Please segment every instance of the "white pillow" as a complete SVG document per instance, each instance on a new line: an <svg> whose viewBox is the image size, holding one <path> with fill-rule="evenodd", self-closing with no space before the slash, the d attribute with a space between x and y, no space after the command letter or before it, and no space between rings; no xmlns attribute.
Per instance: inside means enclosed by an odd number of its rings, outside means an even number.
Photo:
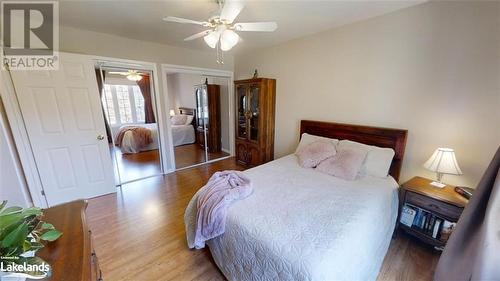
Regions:
<svg viewBox="0 0 500 281"><path fill-rule="evenodd" d="M193 120L194 116L192 115L187 115L187 119L185 125L190 125Z"/></svg>
<svg viewBox="0 0 500 281"><path fill-rule="evenodd" d="M343 140L338 143L339 150L343 147L348 147L357 149L367 151L367 155L360 172L361 175L370 175L375 177L384 178L388 176L388 174L392 160L395 154L394 150L390 148L382 148L380 147L367 145L360 143L347 140Z"/></svg>
<svg viewBox="0 0 500 281"><path fill-rule="evenodd" d="M339 141L336 139L329 138L313 135L307 133L303 133L299 143L295 152L297 154L301 148L302 148L316 141L320 140L324 141L328 141L332 142L335 147L336 147Z"/></svg>
<svg viewBox="0 0 500 281"><path fill-rule="evenodd" d="M187 115L175 115L171 117L171 124L174 125L183 125L185 124L187 119Z"/></svg>

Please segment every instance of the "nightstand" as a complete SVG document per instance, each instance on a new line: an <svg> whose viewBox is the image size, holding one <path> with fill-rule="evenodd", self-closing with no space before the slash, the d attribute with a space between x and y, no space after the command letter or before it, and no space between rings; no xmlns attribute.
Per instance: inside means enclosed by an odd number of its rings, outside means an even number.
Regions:
<svg viewBox="0 0 500 281"><path fill-rule="evenodd" d="M424 242L439 248L446 244L446 234L441 235L444 225L457 222L464 208L469 201L454 191L454 186L447 185L443 188L436 188L429 184L433 181L422 177L415 177L402 184L400 191L400 211L398 219L398 227L407 233L418 238ZM402 211L405 206L415 211L413 222L411 226L401 223ZM404 213L407 219L408 214ZM410 214L409 218L413 217Z"/></svg>

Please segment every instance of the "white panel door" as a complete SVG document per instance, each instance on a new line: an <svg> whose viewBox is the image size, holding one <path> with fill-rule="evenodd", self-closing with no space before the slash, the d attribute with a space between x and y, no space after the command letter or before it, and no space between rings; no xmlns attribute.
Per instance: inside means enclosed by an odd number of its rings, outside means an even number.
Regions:
<svg viewBox="0 0 500 281"><path fill-rule="evenodd" d="M109 193L116 192L111 157L106 136L103 116L93 62L88 56L60 53L60 68L56 71L12 71L13 80L22 113L28 133L47 200L50 206L78 199L89 198Z"/></svg>

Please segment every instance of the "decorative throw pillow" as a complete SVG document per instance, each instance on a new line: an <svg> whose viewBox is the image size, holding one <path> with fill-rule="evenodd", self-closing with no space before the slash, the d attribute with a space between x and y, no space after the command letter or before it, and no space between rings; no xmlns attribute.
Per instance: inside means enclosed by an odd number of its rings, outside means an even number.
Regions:
<svg viewBox="0 0 500 281"><path fill-rule="evenodd" d="M336 139L329 138L313 135L307 133L303 133L301 136L301 137L300 141L298 145L295 153L297 153L301 150L300 149L316 141L320 141L331 142L336 147L339 141Z"/></svg>
<svg viewBox="0 0 500 281"><path fill-rule="evenodd" d="M187 115L186 121L184 125L190 125L192 123L194 116L192 115Z"/></svg>
<svg viewBox="0 0 500 281"><path fill-rule="evenodd" d="M326 159L335 155L336 151L335 147L332 142L324 141L316 141L309 144L300 149L296 154L298 157L299 163L302 167L309 168L313 168L317 166L320 162Z"/></svg>
<svg viewBox="0 0 500 281"><path fill-rule="evenodd" d="M338 149L349 148L360 150L367 151L367 155L363 165L360 171L360 175L368 175L383 178L387 177L391 163L395 153L393 149L389 148L383 148L375 146L366 145L361 143L356 142L347 140L341 140L338 145Z"/></svg>
<svg viewBox="0 0 500 281"><path fill-rule="evenodd" d="M175 115L171 117L171 124L174 125L184 125L186 123L187 119L187 115Z"/></svg>
<svg viewBox="0 0 500 281"><path fill-rule="evenodd" d="M359 172L362 166L364 161L367 154L366 150L362 150L350 148L342 148L344 149L339 149L335 155L321 162L316 168L318 171L334 176L347 180L354 180Z"/></svg>

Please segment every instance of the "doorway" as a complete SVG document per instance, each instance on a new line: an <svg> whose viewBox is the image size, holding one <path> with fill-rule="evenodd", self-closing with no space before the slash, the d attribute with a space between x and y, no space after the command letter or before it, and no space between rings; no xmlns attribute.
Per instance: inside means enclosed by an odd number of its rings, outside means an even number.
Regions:
<svg viewBox="0 0 500 281"><path fill-rule="evenodd" d="M231 121L230 96L231 81L230 77L216 76L193 72L188 73L184 72L167 71L165 77L168 99L173 148L176 169L181 169L229 157L231 155L230 126Z"/></svg>
<svg viewBox="0 0 500 281"><path fill-rule="evenodd" d="M153 81L153 74L151 70L141 69L136 66L121 65L117 66L107 63L96 68L96 73L102 107L105 116L106 136L113 164L116 185L120 185L150 177L162 174L159 131L157 110L154 102L156 93Z"/></svg>
<svg viewBox="0 0 500 281"><path fill-rule="evenodd" d="M112 163L107 144L104 140L105 129L93 62L89 56L59 52L60 69L54 70L26 71L10 71L12 88L9 92L10 100L15 99L19 107L13 106L16 102L10 104L12 110L17 112L9 117L25 128L26 135L19 136L22 142L29 145L29 150L22 156L27 166L23 165L25 173L30 180L35 179L35 188L30 187L30 192L38 206L52 206L82 198L89 198L111 193L116 191L113 176ZM33 158L26 156L31 153Z"/></svg>

